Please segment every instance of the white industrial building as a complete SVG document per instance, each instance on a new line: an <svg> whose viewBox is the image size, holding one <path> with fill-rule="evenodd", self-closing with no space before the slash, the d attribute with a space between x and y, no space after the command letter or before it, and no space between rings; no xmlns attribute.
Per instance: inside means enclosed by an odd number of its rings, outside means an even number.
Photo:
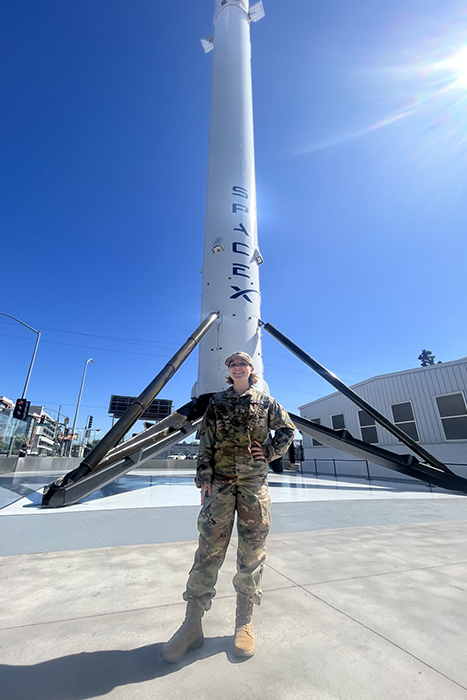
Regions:
<svg viewBox="0 0 467 700"><path fill-rule="evenodd" d="M352 386L353 390L444 463L452 466L454 472L464 475L467 465L467 357L458 360L374 377ZM364 411L340 393L337 392L299 407L301 415L320 424L336 430L345 429L357 438L400 454L411 454L410 450ZM345 474L362 477L367 476L395 478L396 474L380 466L366 464L347 455L342 451L327 447L308 436L303 435L304 457L303 470L319 474Z"/></svg>

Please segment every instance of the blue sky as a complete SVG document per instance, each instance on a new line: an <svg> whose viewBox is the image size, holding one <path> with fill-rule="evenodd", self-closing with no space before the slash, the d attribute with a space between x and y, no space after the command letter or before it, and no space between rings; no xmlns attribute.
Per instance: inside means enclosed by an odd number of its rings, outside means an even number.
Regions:
<svg viewBox="0 0 467 700"><path fill-rule="evenodd" d="M94 426L106 430L110 425L107 409L111 394L138 395L199 323L209 117L211 56L203 54L199 39L212 30L213 1L203 0L164 3L150 0L4 0L0 9L0 74L1 108L0 213L2 284L0 309L43 331L27 399L73 416L85 361L90 357L78 427L94 414ZM465 286L467 251L466 223L467 75L467 9L457 0L395 0L390 4L337 0L331 3L265 1L266 18L251 27L259 240L264 263L261 267L262 315L350 385L377 374L417 367L419 353L426 347L444 362L466 356ZM331 388L267 335L264 340L265 377L274 396L290 410L330 392ZM0 396L20 397L36 338L32 332L0 315ZM188 401L198 368L194 354L160 395L179 406Z"/></svg>

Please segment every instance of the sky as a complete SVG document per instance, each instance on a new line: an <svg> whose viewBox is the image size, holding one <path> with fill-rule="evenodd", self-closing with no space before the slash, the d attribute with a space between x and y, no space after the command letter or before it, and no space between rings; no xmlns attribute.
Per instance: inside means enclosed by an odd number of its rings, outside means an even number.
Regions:
<svg viewBox="0 0 467 700"><path fill-rule="evenodd" d="M111 394L138 396L199 324L206 186L212 54L204 55L199 39L212 31L213 0L183 0L167 3L154 0L3 0L0 6L0 254L2 277L0 310L42 332L27 394L29 401L73 418L85 364L89 360L77 428L92 414L95 427L105 431L112 425L107 410ZM265 0L265 18L251 26L259 243L264 262L260 269L263 321L270 322L350 386L369 377L419 366L418 356L425 347L443 362L467 356L466 292L467 8L460 0L335 1L331 3ZM291 411L334 390L273 339L265 334L263 341L265 376L272 395ZM16 322L0 314L0 394L13 400L21 396L37 335ZM189 400L198 369L195 351L159 396L181 406Z"/></svg>

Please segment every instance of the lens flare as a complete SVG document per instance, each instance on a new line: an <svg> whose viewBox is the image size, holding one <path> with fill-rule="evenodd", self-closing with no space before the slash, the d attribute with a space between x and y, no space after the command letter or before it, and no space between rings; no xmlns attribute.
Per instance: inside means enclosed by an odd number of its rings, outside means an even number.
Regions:
<svg viewBox="0 0 467 700"><path fill-rule="evenodd" d="M455 77L453 84L455 86L467 88L467 47L465 47L455 55L443 62L446 69L450 70L454 73Z"/></svg>
<svg viewBox="0 0 467 700"><path fill-rule="evenodd" d="M431 131L432 141L429 150L435 151L436 145L442 145L444 156L467 146L467 131L465 123L465 115L467 103L467 45L459 50L438 60L417 61L412 63L402 63L373 70L374 75L387 79L388 93L399 94L398 99L402 107L385 114L374 122L355 130L349 131L296 148L294 154L302 155L326 148L332 147L361 138L406 119L419 117L424 126L419 135L424 139ZM393 96L389 101L395 104Z"/></svg>

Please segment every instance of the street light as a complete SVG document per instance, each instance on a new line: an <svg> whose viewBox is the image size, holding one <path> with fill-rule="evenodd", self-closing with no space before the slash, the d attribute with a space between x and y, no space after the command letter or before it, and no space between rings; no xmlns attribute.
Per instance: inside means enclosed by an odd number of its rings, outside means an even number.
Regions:
<svg viewBox="0 0 467 700"><path fill-rule="evenodd" d="M59 405L59 409L58 410L45 407L44 406L44 410L49 412L51 411L57 413L57 419L55 420L54 427L53 442L54 440L54 450L55 448L55 444L57 439L57 435L60 425L61 405Z"/></svg>
<svg viewBox="0 0 467 700"><path fill-rule="evenodd" d="M28 374L26 380L21 398L25 398L35 358L41 334L41 332L34 329L30 326L19 319L3 312L0 312L0 316L1 315L5 316L14 320L26 327L32 331L37 334L37 337L32 357L29 368Z"/></svg>
<svg viewBox="0 0 467 700"><path fill-rule="evenodd" d="M69 452L68 456L72 456L72 448L73 442L78 416L81 398L85 379L88 363L90 362L94 364L94 360L90 357L85 363L81 385L77 403L71 435Z"/></svg>

